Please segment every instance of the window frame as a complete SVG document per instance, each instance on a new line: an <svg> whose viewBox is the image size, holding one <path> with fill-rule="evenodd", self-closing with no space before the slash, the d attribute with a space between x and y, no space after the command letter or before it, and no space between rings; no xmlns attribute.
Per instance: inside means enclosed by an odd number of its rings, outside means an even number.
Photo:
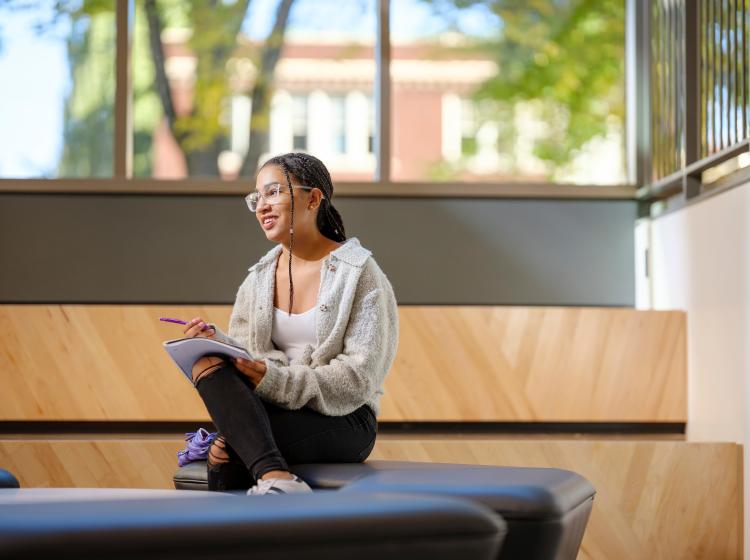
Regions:
<svg viewBox="0 0 750 560"><path fill-rule="evenodd" d="M376 73L373 100L375 111L374 152L376 159L376 169L373 181L351 182L336 181L336 195L347 197L397 197L482 198L604 199L635 200L636 194L635 176L629 172L630 183L620 185L589 185L526 181L498 182L436 182L395 181L391 180L391 89L390 0L376 0L377 24L375 55ZM195 195L245 195L248 189L248 179L226 180L216 177L189 177L175 180L132 177L132 120L130 58L132 30L136 0L119 0L116 4L116 30L113 176L105 178L60 178L48 179L34 178L22 179L0 178L0 193L114 194ZM625 122L627 170L635 169L633 162L636 153L630 141L634 134L632 118ZM626 64L626 103L630 110L632 93L629 87L635 65ZM634 58L634 42L627 29L630 22L626 19L626 56L628 60ZM628 6L635 4L638 0L625 0Z"/></svg>

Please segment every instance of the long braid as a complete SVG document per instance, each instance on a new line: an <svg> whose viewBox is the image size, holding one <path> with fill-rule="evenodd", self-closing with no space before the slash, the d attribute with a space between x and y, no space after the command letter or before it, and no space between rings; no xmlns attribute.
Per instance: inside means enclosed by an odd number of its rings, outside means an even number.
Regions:
<svg viewBox="0 0 750 560"><path fill-rule="evenodd" d="M289 189L291 200L291 215L290 236L290 240L288 262L289 286L289 300L288 315L291 316L292 307L293 305L294 291L292 273L292 259L294 239L294 193L288 169L286 164L282 163L281 167L284 173Z"/></svg>

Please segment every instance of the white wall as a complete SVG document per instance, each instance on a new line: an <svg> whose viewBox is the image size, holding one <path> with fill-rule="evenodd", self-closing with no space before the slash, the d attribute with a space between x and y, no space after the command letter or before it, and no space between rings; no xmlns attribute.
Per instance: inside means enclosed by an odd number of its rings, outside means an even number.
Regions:
<svg viewBox="0 0 750 560"><path fill-rule="evenodd" d="M688 439L695 441L733 441L743 444L745 451L744 481L750 481L750 458L747 454L750 439L750 338L750 185L744 185L650 221L651 262L651 301L655 309L683 309L687 311L688 335ZM745 515L745 556L750 558L750 515ZM745 482L745 512L750 511L750 484Z"/></svg>

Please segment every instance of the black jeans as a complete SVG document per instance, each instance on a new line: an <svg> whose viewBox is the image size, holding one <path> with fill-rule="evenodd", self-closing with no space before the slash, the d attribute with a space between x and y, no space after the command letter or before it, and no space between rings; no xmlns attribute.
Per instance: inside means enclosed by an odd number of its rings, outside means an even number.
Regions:
<svg viewBox="0 0 750 560"><path fill-rule="evenodd" d="M200 379L196 386L219 433L225 441L225 450L229 456L229 461L208 466L208 490L229 490L249 488L264 474L272 470L289 470L288 464L364 462L373 449L377 432L377 419L369 406L365 405L344 416L326 416L306 407L298 410L288 410L262 400L255 392L251 381L229 363Z"/></svg>

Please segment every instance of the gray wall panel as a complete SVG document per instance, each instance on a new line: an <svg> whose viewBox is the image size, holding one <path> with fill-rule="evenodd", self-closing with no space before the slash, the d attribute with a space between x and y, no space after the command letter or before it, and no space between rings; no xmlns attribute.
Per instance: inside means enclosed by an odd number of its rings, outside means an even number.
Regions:
<svg viewBox="0 0 750 560"><path fill-rule="evenodd" d="M400 303L407 304L634 305L633 228L637 206L631 201L345 198L336 201L350 236L357 236L368 247L391 280ZM239 197L209 196L69 195L0 194L0 301L9 302L231 303L248 267L271 247Z"/></svg>

